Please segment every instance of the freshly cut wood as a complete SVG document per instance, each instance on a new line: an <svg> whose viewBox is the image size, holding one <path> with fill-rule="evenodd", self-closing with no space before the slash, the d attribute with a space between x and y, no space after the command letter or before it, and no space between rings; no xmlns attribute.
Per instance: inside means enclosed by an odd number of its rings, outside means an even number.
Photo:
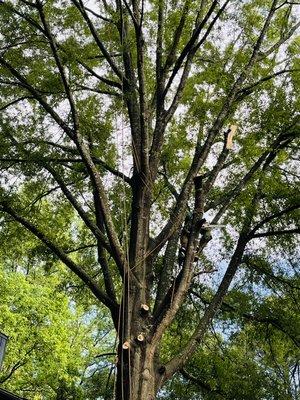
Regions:
<svg viewBox="0 0 300 400"><path fill-rule="evenodd" d="M137 341L140 342L144 342L145 341L145 337L143 333L140 333L137 337Z"/></svg>
<svg viewBox="0 0 300 400"><path fill-rule="evenodd" d="M233 145L233 138L236 133L238 126L236 125L230 125L229 132L227 136L226 147L226 149L232 149Z"/></svg>
<svg viewBox="0 0 300 400"><path fill-rule="evenodd" d="M130 342L129 341L125 341L122 346L123 349L126 350L130 349Z"/></svg>
<svg viewBox="0 0 300 400"><path fill-rule="evenodd" d="M150 307L146 304L141 304L141 313L145 315L146 313L147 315L150 309Z"/></svg>

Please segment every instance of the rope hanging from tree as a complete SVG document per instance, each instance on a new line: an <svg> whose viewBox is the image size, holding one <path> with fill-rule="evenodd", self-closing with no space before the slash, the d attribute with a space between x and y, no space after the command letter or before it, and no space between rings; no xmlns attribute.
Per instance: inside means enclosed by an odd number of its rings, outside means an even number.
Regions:
<svg viewBox="0 0 300 400"><path fill-rule="evenodd" d="M127 383L129 386L129 400L131 396L131 370L130 347L130 339L128 329L129 314L130 294L130 276L129 257L128 236L127 232L128 226L128 213L126 205L126 184L124 180L122 182L122 190L120 193L121 229L123 233L123 238L125 259L124 261L122 283L122 289L120 297L120 303L118 319L118 323L115 344L115 350L119 341L118 347L121 348L121 359L117 361L117 365L120 361L121 375L121 391L122 399L124 399L124 387L126 383L124 377L124 368L125 364L124 359L124 352L126 352L128 357L128 374L129 382ZM121 169L125 171L125 133L124 118L125 114L124 103L124 79L122 74L121 117L121 129L116 129L117 133L116 137L117 143L117 153L121 147ZM124 39L123 35L124 29L123 22L123 10L120 2L121 34L121 45L123 48ZM114 392L116 394L117 374L116 372L114 382ZM121 144L119 140L119 131L121 131ZM120 121L116 118L117 124Z"/></svg>

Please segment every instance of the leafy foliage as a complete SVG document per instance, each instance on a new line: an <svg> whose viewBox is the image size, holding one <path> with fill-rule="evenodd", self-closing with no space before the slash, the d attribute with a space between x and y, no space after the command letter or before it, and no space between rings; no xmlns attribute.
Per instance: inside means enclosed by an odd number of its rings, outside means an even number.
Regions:
<svg viewBox="0 0 300 400"><path fill-rule="evenodd" d="M169 399L296 399L299 394L299 263L299 131L299 3L275 0L169 1L105 1L85 3L80 0L13 0L0 3L0 111L1 146L0 150L1 278L0 326L11 338L1 379L6 387L30 397L60 400L110 398L133 400L147 396ZM229 141L232 126L238 126L232 150ZM130 343L128 355L124 350L123 343ZM147 314L141 306L146 304L151 309Z"/></svg>

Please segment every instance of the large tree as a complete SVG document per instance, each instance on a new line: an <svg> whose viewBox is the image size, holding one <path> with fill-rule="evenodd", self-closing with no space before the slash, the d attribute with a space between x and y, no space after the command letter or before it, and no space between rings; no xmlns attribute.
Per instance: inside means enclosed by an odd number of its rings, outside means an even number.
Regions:
<svg viewBox="0 0 300 400"><path fill-rule="evenodd" d="M64 263L109 311L118 337L115 394L116 399L154 399L160 388L187 365L201 346L213 320L235 290L246 291L238 285L245 280L246 272L256 270L261 277L267 274L284 279L297 273L292 269L297 234L300 200L297 188L297 140L299 136L299 40L297 36L299 8L297 2L273 0L131 1L120 0L85 3L80 0L62 1L1 1L1 53L0 57L1 87L1 191L0 204L3 222L20 224L40 241L47 251ZM184 312L190 316L194 306L194 314L182 341L170 342L169 334ZM251 320L253 303L270 294L263 278L255 291L255 280L250 280L254 294L244 313ZM57 216L66 212L74 216L69 229ZM241 298L237 295L232 308L239 309ZM160 356L167 343L170 349ZM52 209L46 199L51 199Z"/></svg>

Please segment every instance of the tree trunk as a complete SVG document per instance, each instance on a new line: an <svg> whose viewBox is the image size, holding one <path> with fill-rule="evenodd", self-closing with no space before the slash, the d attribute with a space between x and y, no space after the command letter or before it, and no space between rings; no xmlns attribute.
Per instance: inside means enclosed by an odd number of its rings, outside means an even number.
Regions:
<svg viewBox="0 0 300 400"><path fill-rule="evenodd" d="M115 395L115 400L154 400L156 395L158 376L157 367L155 364L154 355L149 345L143 342L139 342L136 339L136 343L130 343L129 349L125 349L119 345L118 352L117 373Z"/></svg>

